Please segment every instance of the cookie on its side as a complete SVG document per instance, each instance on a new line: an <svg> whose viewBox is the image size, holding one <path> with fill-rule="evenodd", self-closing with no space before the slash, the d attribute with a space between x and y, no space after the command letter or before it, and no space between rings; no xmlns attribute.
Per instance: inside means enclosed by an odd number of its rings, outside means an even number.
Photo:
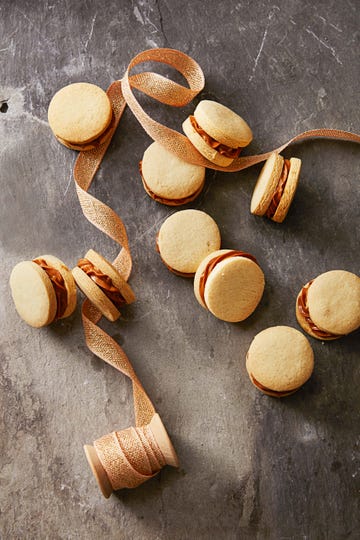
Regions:
<svg viewBox="0 0 360 540"><path fill-rule="evenodd" d="M178 206L186 204L194 200L201 192L204 186L205 180L205 168L201 166L190 164L180 159L175 155L170 152L157 142L153 142L145 151L142 160L139 164L140 171L144 188L150 197L159 203L171 206Z"/></svg>
<svg viewBox="0 0 360 540"><path fill-rule="evenodd" d="M296 329L286 326L274 326L266 329L257 334L250 345L246 358L246 366L251 382L262 392L273 397L284 397L294 393L309 379L313 371L314 363L313 351L309 342L305 336Z"/></svg>
<svg viewBox="0 0 360 540"><path fill-rule="evenodd" d="M207 100L203 100L196 107L193 114L186 119L182 126L184 132L195 147L202 155L210 161L220 166L227 167L239 156L241 149L249 144L253 137L251 129L245 121L237 114L230 109L221 104L214 101Z"/></svg>
<svg viewBox="0 0 360 540"><path fill-rule="evenodd" d="M240 322L250 316L256 308L260 301L264 290L265 281L263 272L254 257L247 253L236 250L222 249L208 255L200 264L196 272L194 282L194 293L200 305L211 312L215 317L228 322Z"/></svg>
<svg viewBox="0 0 360 540"><path fill-rule="evenodd" d="M360 327L360 277L350 272L342 270L332 270L318 276L303 286L297 297L296 306L296 317L301 327L311 336L320 340L332 340L337 339L354 331Z"/></svg>
<svg viewBox="0 0 360 540"><path fill-rule="evenodd" d="M265 215L274 221L279 223L284 220L288 212L296 191L299 179L301 167L301 160L297 158L284 159L281 155L274 152L265 162L255 186L251 202L251 213L262 216Z"/></svg>
<svg viewBox="0 0 360 540"><path fill-rule="evenodd" d="M79 260L76 267L72 271L73 276L78 286L99 311L109 320L113 322L119 318L120 314L120 308L135 301L135 296L129 284L123 278L112 264L94 250L90 249L86 254L84 258Z"/></svg>
<svg viewBox="0 0 360 540"><path fill-rule="evenodd" d="M23 261L17 264L13 269L10 276L10 284L13 300L17 311L20 317L31 326L38 328L49 324L56 320L70 316L74 312L76 305L76 286L69 268L59 259L51 255L42 255L31 261Z"/></svg>
<svg viewBox="0 0 360 540"><path fill-rule="evenodd" d="M114 127L114 118L111 103L106 93L100 88L93 84L81 82L68 85L59 90L53 97L49 105L48 112L48 119L50 127L59 142L71 149L81 151L91 150L101 145L112 135Z"/></svg>
<svg viewBox="0 0 360 540"><path fill-rule="evenodd" d="M219 249L221 242L220 232L215 220L203 211L195 210L183 210L173 214L165 220L161 227L157 236L157 249L162 260L169 270L178 275L185 277L193 277L201 261L209 254Z"/></svg>

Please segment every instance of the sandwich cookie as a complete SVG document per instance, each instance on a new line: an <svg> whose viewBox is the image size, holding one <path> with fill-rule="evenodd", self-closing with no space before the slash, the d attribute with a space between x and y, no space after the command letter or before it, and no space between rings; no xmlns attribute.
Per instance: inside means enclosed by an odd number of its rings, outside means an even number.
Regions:
<svg viewBox="0 0 360 540"><path fill-rule="evenodd" d="M50 103L48 110L48 119L50 127L59 142L71 149L82 151L90 150L96 148L105 142L111 135L113 131L115 123L115 118L113 114L111 103L106 93L96 85L88 83L73 83L61 89L55 94Z"/></svg>
<svg viewBox="0 0 360 540"><path fill-rule="evenodd" d="M301 160L297 158L285 159L280 155L274 152L267 160L264 165L255 186L251 202L251 214L264 215L276 222L281 222L285 219L295 194L296 189L298 184L301 167Z"/></svg>
<svg viewBox="0 0 360 540"><path fill-rule="evenodd" d="M51 255L42 255L31 261L23 261L17 264L13 269L10 276L10 286L14 303L19 316L29 325L37 328L45 326L55 321L69 316L74 312L76 305L76 286L70 270L62 261Z"/></svg>
<svg viewBox="0 0 360 540"><path fill-rule="evenodd" d="M113 322L119 318L120 314L119 309L126 305L135 301L135 296L131 288L112 264L94 250L90 249L83 258L78 261L77 265L72 271L73 276L78 286L99 311L109 320Z"/></svg>
<svg viewBox="0 0 360 540"><path fill-rule="evenodd" d="M202 211L196 210L183 210L173 214L165 220L161 227L157 236L157 249L162 260L169 270L178 275L184 277L193 277L200 263L206 256L220 248L221 242L220 232L218 227L212 217Z"/></svg>
<svg viewBox="0 0 360 540"><path fill-rule="evenodd" d="M359 328L360 324L360 277L350 272L342 270L334 270L322 274L310 281L301 289L296 302L296 317L301 327L312 337L322 340L331 340L339 338Z"/></svg>
<svg viewBox="0 0 360 540"><path fill-rule="evenodd" d="M245 121L237 114L223 105L214 101L207 100L203 100L196 107L193 114L186 119L182 125L184 132L195 147L203 156L213 163L225 167L230 165L234 159L238 157L242 148L247 146L251 142L253 137L251 129Z"/></svg>
<svg viewBox="0 0 360 540"><path fill-rule="evenodd" d="M305 336L296 329L286 326L276 326L265 329L255 336L249 348L246 358L246 367L251 381L261 392L274 397L284 397L297 391L310 377L313 371L314 363L313 351L309 342Z"/></svg>
<svg viewBox="0 0 360 540"><path fill-rule="evenodd" d="M194 290L196 298L201 305L219 319L229 322L239 322L250 316L260 302L264 289L265 281L263 272L254 257L247 253L236 250L222 249L208 255L200 264L196 272L194 282Z"/></svg>
<svg viewBox="0 0 360 540"><path fill-rule="evenodd" d="M205 180L205 168L201 166L191 164L182 160L167 150L157 142L153 142L145 151L142 160L139 164L140 172L144 188L150 197L159 203L171 206L179 206L193 201L201 192L204 186Z"/></svg>

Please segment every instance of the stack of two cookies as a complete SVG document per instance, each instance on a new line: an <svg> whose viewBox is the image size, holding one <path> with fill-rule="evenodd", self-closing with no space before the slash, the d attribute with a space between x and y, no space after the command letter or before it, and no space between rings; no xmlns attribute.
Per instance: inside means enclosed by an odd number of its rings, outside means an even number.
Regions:
<svg viewBox="0 0 360 540"><path fill-rule="evenodd" d="M208 100L202 100L197 106L193 114L188 117L183 124L184 132L197 151L210 162L223 167L229 166L240 153L241 149L249 144L252 139L252 133L250 128L240 116L228 108L216 102ZM167 150L159 142L154 142L146 150L140 163L140 171L144 187L149 196L158 202L171 206L179 206L193 201L201 192L205 183L205 167L189 163Z"/></svg>
<svg viewBox="0 0 360 540"><path fill-rule="evenodd" d="M38 328L49 325L59 319L63 319L72 315L75 310L77 302L76 284L101 314L111 321L117 320L120 316L120 309L135 300L135 296L130 286L112 264L94 250L90 249L83 258L78 261L77 265L72 271L59 259L51 255L42 255L32 260L19 262L13 269L10 276L10 286L14 303L17 311L21 318L31 326Z"/></svg>
<svg viewBox="0 0 360 540"><path fill-rule="evenodd" d="M239 322L251 315L259 303L263 293L265 281L263 273L254 256L237 249L221 249L221 238L218 226L212 217L202 211L196 210L183 210L173 214L166 219L162 225L157 236L157 249L163 262L170 271L183 277L194 278L194 290L195 296L201 306L208 310L219 319L229 322Z"/></svg>

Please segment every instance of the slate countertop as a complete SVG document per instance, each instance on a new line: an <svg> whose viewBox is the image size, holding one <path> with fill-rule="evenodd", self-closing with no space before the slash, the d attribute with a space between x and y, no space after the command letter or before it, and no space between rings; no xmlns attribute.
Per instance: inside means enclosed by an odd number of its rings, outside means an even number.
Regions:
<svg viewBox="0 0 360 540"><path fill-rule="evenodd" d="M207 82L201 97L218 100L241 114L253 129L254 140L245 153L254 154L274 148L301 131L322 126L360 132L358 99L359 63L359 10L356 2L266 1L182 2L178 0L89 2L4 0L0 3L0 102L0 171L1 332L0 538L5 539L210 539L356 539L359 533L359 332L334 342L311 341L315 355L315 371L310 381L296 394L280 401L263 395L250 384L245 367L245 352L256 333L270 325L285 324L298 328L294 312L295 298L302 285L321 272L340 268L359 273L359 150L356 144L319 140L293 145L283 154L303 159L301 181L287 220L280 225L249 214L250 199L260 166L233 174L207 171L206 187L200 197L187 207L207 211L220 226L223 247L243 249L257 256L266 276L266 289L260 305L251 318L237 325L216 320L195 302L191 281L169 274L155 250L155 237L161 223L175 209L157 204L145 194L138 173L138 161L151 141L130 111L126 111L90 192L120 214L127 227L134 263L131 282L139 301L126 309L120 322L103 326L122 344L169 431L181 462L179 470L167 467L158 476L135 490L119 492L106 501L100 494L81 447L110 431L134 424L130 382L89 352L84 343L79 302L74 316L40 330L30 328L18 318L10 297L8 278L14 264L50 252L72 267L90 247L113 259L117 251L115 245L86 221L81 212L71 174L76 154L58 144L47 125L47 108L53 93L70 82L89 81L106 89L112 81L121 77L134 54L151 47L172 47L186 52L202 66ZM139 96L147 111L161 122L180 131L182 121L193 109L193 104L178 110Z"/></svg>

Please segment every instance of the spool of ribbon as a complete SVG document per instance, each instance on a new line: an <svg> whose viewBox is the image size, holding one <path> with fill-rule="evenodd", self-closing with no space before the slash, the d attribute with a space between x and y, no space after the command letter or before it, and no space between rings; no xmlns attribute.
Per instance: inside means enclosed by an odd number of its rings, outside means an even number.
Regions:
<svg viewBox="0 0 360 540"><path fill-rule="evenodd" d="M94 446L86 445L84 447L87 458L94 475L104 496L108 498L112 492L124 488L134 488L156 475L166 464L178 467L178 460L174 449L161 420L158 414L154 414L149 424L136 428L132 427L118 432L114 432L104 436L94 442Z"/></svg>
<svg viewBox="0 0 360 540"><path fill-rule="evenodd" d="M215 165L204 158L184 135L157 122L145 112L133 94L133 87L162 103L178 107L188 104L203 89L205 80L200 66L191 58L182 52L170 49L152 49L139 53L130 63L122 79L112 83L107 92L113 108L115 119L111 136L104 144L92 150L80 153L74 166L74 178L81 208L86 218L95 226L119 245L120 251L113 263L125 279L130 277L132 262L126 229L120 217L109 207L87 192L100 165L127 104L150 137L185 161L225 172L239 171L266 160L273 151L280 152L292 143L316 137L331 138L360 143L360 135L333 129L317 129L300 133L276 149L262 154L238 158L227 168ZM97 324L101 317L100 312L85 299L82 310L82 317L86 343L93 353L132 379L136 427L106 435L94 442L94 446L84 446L88 461L104 495L108 497L112 491L124 487L135 487L153 476L166 464L177 466L178 462L175 451L163 425L123 349L105 332ZM147 72L131 75L131 70L136 66L149 61L167 64L183 75L188 84L188 88L153 72Z"/></svg>

